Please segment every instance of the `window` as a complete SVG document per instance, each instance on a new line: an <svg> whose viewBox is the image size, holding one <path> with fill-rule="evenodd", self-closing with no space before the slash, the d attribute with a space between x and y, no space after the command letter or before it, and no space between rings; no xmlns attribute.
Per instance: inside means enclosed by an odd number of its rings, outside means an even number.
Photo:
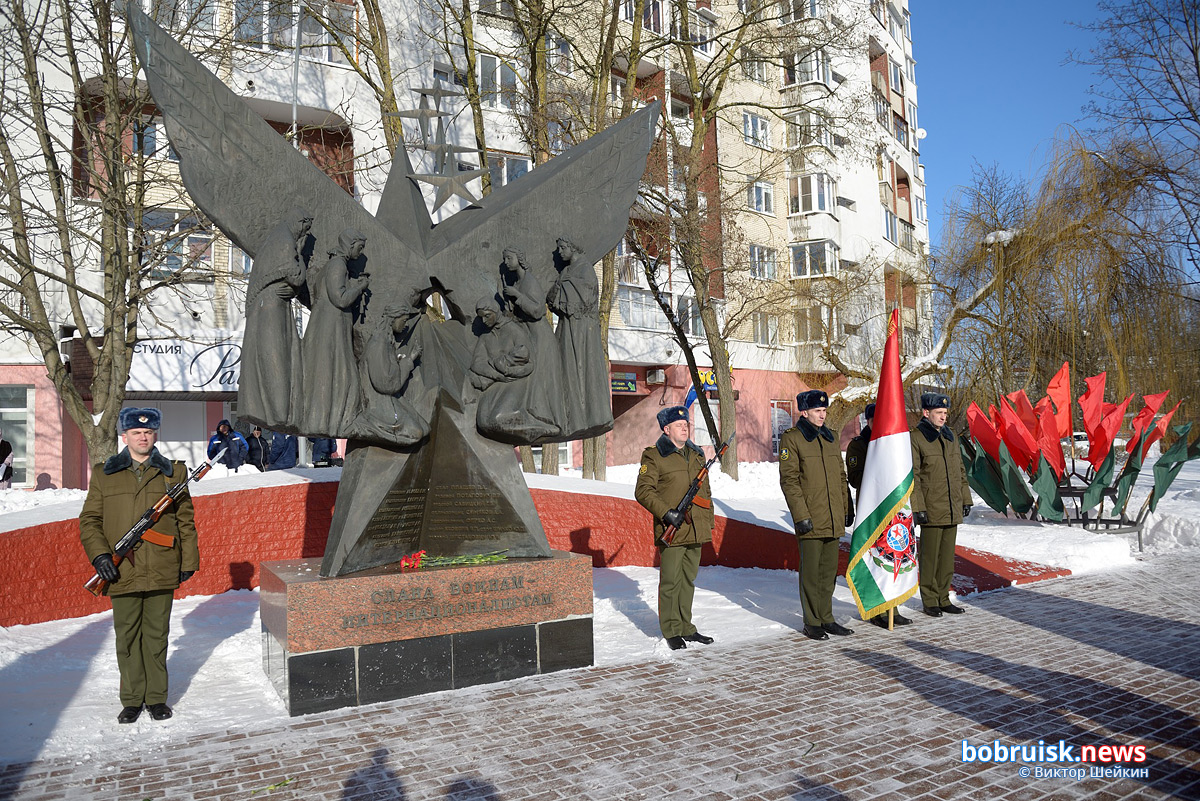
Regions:
<svg viewBox="0 0 1200 801"><path fill-rule="evenodd" d="M643 11L643 29L660 35L664 29L664 16L663 0L645 0ZM630 7L629 16L632 19L632 12L633 2L627 2Z"/></svg>
<svg viewBox="0 0 1200 801"><path fill-rule="evenodd" d="M499 153L488 153L488 165L493 189L506 185L520 177L529 171L531 163L529 157Z"/></svg>
<svg viewBox="0 0 1200 801"><path fill-rule="evenodd" d="M761 279L776 279L776 250L761 245L751 244L749 248L749 261L751 277Z"/></svg>
<svg viewBox="0 0 1200 801"><path fill-rule="evenodd" d="M669 324L651 290L627 286L619 286L617 292L618 307L622 318L628 327L659 331L671 330Z"/></svg>
<svg viewBox="0 0 1200 801"><path fill-rule="evenodd" d="M789 214L814 213L818 212L831 213L835 211L837 198L836 183L829 175L822 173L789 178Z"/></svg>
<svg viewBox="0 0 1200 801"><path fill-rule="evenodd" d="M773 186L770 182L762 181L758 181L749 186L747 198L748 206L752 210L768 214L773 214Z"/></svg>
<svg viewBox="0 0 1200 801"><path fill-rule="evenodd" d="M510 18L515 16L513 4L510 0L480 0L479 9L481 13Z"/></svg>
<svg viewBox="0 0 1200 801"><path fill-rule="evenodd" d="M694 444L701 447L710 446L714 447L718 446L720 442L714 442L708 428L697 401L694 414L694 425L692 437ZM720 426L720 402L709 397L708 402L714 421Z"/></svg>
<svg viewBox="0 0 1200 801"><path fill-rule="evenodd" d="M920 222L927 222L927 212L925 199L921 196L918 195L914 197L915 218Z"/></svg>
<svg viewBox="0 0 1200 801"><path fill-rule="evenodd" d="M768 67L767 63L751 50L747 48L742 48L742 65L744 75L747 79L764 85L768 83Z"/></svg>
<svg viewBox="0 0 1200 801"><path fill-rule="evenodd" d="M347 63L339 43L343 43L350 52L354 52L355 6L347 3L317 0L307 0L299 5L277 0L234 0L234 12L235 40L245 45L256 46L292 47L295 22L299 17L301 55L309 58L338 63Z"/></svg>
<svg viewBox="0 0 1200 801"><path fill-rule="evenodd" d="M792 148L813 145L818 145L833 149L834 139L829 124L816 113L806 111L789 117L786 122L787 128L787 147Z"/></svg>
<svg viewBox="0 0 1200 801"><path fill-rule="evenodd" d="M822 15L823 0L780 0L780 19L781 23L797 21L807 18L815 18Z"/></svg>
<svg viewBox="0 0 1200 801"><path fill-rule="evenodd" d="M214 25L216 0L149 0L143 4L148 14L159 24L165 28L182 31L197 31L212 32Z"/></svg>
<svg viewBox="0 0 1200 801"><path fill-rule="evenodd" d="M817 304L799 310L795 315L796 333L796 341L800 344L817 344L826 342L826 330L836 330L836 313L825 306Z"/></svg>
<svg viewBox="0 0 1200 801"><path fill-rule="evenodd" d="M230 259L229 270L233 278L247 278L252 270L253 260L251 256L239 247L231 242L230 245Z"/></svg>
<svg viewBox="0 0 1200 801"><path fill-rule="evenodd" d="M550 152L554 154L560 154L570 147L572 143L572 129L570 120L548 120L547 125L548 144Z"/></svg>
<svg viewBox="0 0 1200 801"><path fill-rule="evenodd" d="M916 104L909 102L907 105L907 121L910 128L915 131L919 127Z"/></svg>
<svg viewBox="0 0 1200 801"><path fill-rule="evenodd" d="M911 40L911 16L909 11L906 8L903 12L903 19L902 23L903 27L903 32L905 39Z"/></svg>
<svg viewBox="0 0 1200 801"><path fill-rule="evenodd" d="M743 133L745 142L759 148L771 149L771 143L769 119L749 112L743 112Z"/></svg>
<svg viewBox="0 0 1200 801"><path fill-rule="evenodd" d="M819 49L803 55L786 54L782 57L783 71L783 86L789 86L806 83L818 82L829 86L833 86L833 76L830 56L823 50Z"/></svg>
<svg viewBox="0 0 1200 801"><path fill-rule="evenodd" d="M773 453L777 457L779 453L779 447L782 434L793 426L792 400L771 400L770 405L770 412Z"/></svg>
<svg viewBox="0 0 1200 801"><path fill-rule="evenodd" d="M898 217L891 209L886 206L881 206L882 212L882 233L885 239L893 244L897 244L899 240L898 221Z"/></svg>
<svg viewBox="0 0 1200 801"><path fill-rule="evenodd" d="M479 87L483 105L498 108L512 109L514 107L517 84L517 75L511 68L493 56L479 55Z"/></svg>
<svg viewBox="0 0 1200 801"><path fill-rule="evenodd" d="M896 14L889 11L888 16L888 26L889 34L897 43L902 43L903 31L903 24Z"/></svg>
<svg viewBox="0 0 1200 801"><path fill-rule="evenodd" d="M147 158L160 158L175 162L179 162L179 156L167 137L163 118L159 116L144 116L135 124L134 137L134 147L136 152Z"/></svg>
<svg viewBox="0 0 1200 801"><path fill-rule="evenodd" d="M547 65L549 69L563 75L570 75L572 70L572 63L570 45L568 40L556 34L547 32L546 39Z"/></svg>
<svg viewBox="0 0 1200 801"><path fill-rule="evenodd" d="M691 337L700 337L704 335L703 323L700 316L700 308L699 304L694 296L688 295L678 297L676 309L677 318L687 335Z"/></svg>
<svg viewBox="0 0 1200 801"><path fill-rule="evenodd" d="M712 41L714 34L714 24L707 16L694 10L688 10L688 39L693 45L694 50L705 55L709 54L712 47ZM677 31L677 37L682 38L682 31Z"/></svg>
<svg viewBox="0 0 1200 801"><path fill-rule="evenodd" d="M890 75L890 91L903 95L904 93L904 75L901 66L895 61L889 59Z"/></svg>
<svg viewBox="0 0 1200 801"><path fill-rule="evenodd" d="M0 428L3 432L4 439L10 443L13 450L12 475L12 486L24 486L32 484L31 477L33 436L30 428L34 419L34 391L32 387L18 386L0 386Z"/></svg>
<svg viewBox="0 0 1200 801"><path fill-rule="evenodd" d="M145 212L142 221L143 236L141 261L148 268L150 280L162 281L180 278L184 280L210 282L214 280L212 269L212 251L213 239L211 231L194 216L179 212L158 210Z"/></svg>
<svg viewBox="0 0 1200 801"><path fill-rule="evenodd" d="M898 142L905 147L909 146L908 126L904 119L899 114L893 114L894 130L894 135Z"/></svg>
<svg viewBox="0 0 1200 801"><path fill-rule="evenodd" d="M753 314L754 334L754 341L758 344L764 346L779 346L778 316L759 312Z"/></svg>
<svg viewBox="0 0 1200 801"><path fill-rule="evenodd" d="M794 278L803 278L823 276L835 273L838 262L838 247L830 240L819 240L791 245L792 257L792 274Z"/></svg>
<svg viewBox="0 0 1200 801"><path fill-rule="evenodd" d="M914 84L916 83L915 74L915 61L911 58L906 58L906 73L909 81Z"/></svg>

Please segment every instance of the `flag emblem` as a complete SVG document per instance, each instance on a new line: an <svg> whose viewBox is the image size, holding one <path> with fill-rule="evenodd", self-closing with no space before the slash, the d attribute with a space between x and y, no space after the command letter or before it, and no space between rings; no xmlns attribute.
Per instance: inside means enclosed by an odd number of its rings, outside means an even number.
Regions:
<svg viewBox="0 0 1200 801"><path fill-rule="evenodd" d="M903 511L894 518L885 536L880 536L871 549L871 558L877 566L892 572L894 581L903 573L907 573L916 569L917 565L912 528L913 524L911 515Z"/></svg>

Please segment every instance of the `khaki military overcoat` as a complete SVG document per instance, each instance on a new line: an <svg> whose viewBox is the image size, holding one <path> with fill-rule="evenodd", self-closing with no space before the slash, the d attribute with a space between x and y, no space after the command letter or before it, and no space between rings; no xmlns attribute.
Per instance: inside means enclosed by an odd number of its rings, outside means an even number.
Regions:
<svg viewBox="0 0 1200 801"><path fill-rule="evenodd" d="M803 519L812 519L813 531L796 535L807 538L841 537L845 530L845 517L852 507L846 473L836 434L824 425L818 429L805 418L800 418L796 427L785 431L781 437L779 461L781 487L794 522L798 524Z"/></svg>
<svg viewBox="0 0 1200 801"><path fill-rule="evenodd" d="M693 479L698 476L706 461L702 451L690 441L678 450L664 433L655 445L643 450L635 492L635 499L655 517L654 535L657 542L665 528L662 519L666 512L675 507L686 493ZM677 546L701 544L711 542L714 522L709 481L707 475L701 483L696 502L692 505L689 517L676 533L672 545Z"/></svg>
<svg viewBox="0 0 1200 801"><path fill-rule="evenodd" d="M949 427L936 428L926 417L910 431L914 477L911 505L914 514L923 511L928 514L928 525L938 527L955 526L963 521L962 509L973 502L957 439Z"/></svg>

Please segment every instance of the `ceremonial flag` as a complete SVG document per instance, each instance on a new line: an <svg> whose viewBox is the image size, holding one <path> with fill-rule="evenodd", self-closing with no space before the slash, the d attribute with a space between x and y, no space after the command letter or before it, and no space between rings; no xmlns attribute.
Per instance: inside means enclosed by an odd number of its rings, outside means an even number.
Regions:
<svg viewBox="0 0 1200 801"><path fill-rule="evenodd" d="M1039 458L1039 467L1032 486L1038 497L1038 512L1043 519L1055 522L1062 522L1064 515L1064 509L1058 483L1058 478L1051 464L1047 460L1043 453Z"/></svg>
<svg viewBox="0 0 1200 801"><path fill-rule="evenodd" d="M1024 390L1019 390L1005 396L1009 404L1016 415L1030 432L1036 431L1036 414Z"/></svg>
<svg viewBox="0 0 1200 801"><path fill-rule="evenodd" d="M1098 375L1084 379L1088 388L1078 400L1082 413L1083 426L1089 440L1089 448L1096 442L1096 432L1099 428L1103 413L1103 398L1107 373L1103 372Z"/></svg>
<svg viewBox="0 0 1200 801"><path fill-rule="evenodd" d="M1055 419L1052 411L1048 408L1043 408L1039 415L1037 423L1037 442L1040 451L1055 473L1056 479L1060 479L1066 468L1065 459L1060 439L1057 435Z"/></svg>
<svg viewBox="0 0 1200 801"><path fill-rule="evenodd" d="M1150 447L1164 436L1166 431L1167 426L1182 402L1181 400L1166 414L1159 419L1147 438L1142 448L1141 457L1144 462L1147 453Z"/></svg>
<svg viewBox="0 0 1200 801"><path fill-rule="evenodd" d="M1174 480L1184 463L1200 457L1200 438L1189 447L1187 437L1192 427L1191 422L1175 427L1174 431L1179 436L1176 441L1159 459L1154 468L1154 484L1149 503L1151 511L1155 510L1158 502Z"/></svg>
<svg viewBox="0 0 1200 801"><path fill-rule="evenodd" d="M991 509L1006 515L1008 510L1008 499L997 463L982 446L972 447L968 439L960 437L960 448L967 471L969 485ZM1000 443L997 438L997 448Z"/></svg>
<svg viewBox="0 0 1200 801"><path fill-rule="evenodd" d="M1121 404L1117 405L1104 404L1108 408L1096 429L1094 438L1089 431L1089 452L1086 459L1092 464L1094 469L1099 469L1098 465L1103 462L1106 456L1110 453L1113 442L1124 420L1125 413L1134 396L1132 392Z"/></svg>
<svg viewBox="0 0 1200 801"><path fill-rule="evenodd" d="M1169 393L1169 390L1155 395L1143 396L1144 406L1131 422L1132 435L1126 447L1127 453L1133 454L1136 446L1142 442L1142 434L1151 423Z"/></svg>
<svg viewBox="0 0 1200 801"><path fill-rule="evenodd" d="M1021 515L1026 515L1033 506L1033 497L1006 445L1002 442L1000 450L1000 458L999 462L1000 474L1010 503L1014 511Z"/></svg>
<svg viewBox="0 0 1200 801"><path fill-rule="evenodd" d="M1004 425L1001 435L1003 441L1016 464L1021 468L1032 474L1036 464L1038 447L1033 434L1015 412L1006 400L1002 398L1000 406L1001 419Z"/></svg>
<svg viewBox="0 0 1200 801"><path fill-rule="evenodd" d="M859 494L846 577L862 618L866 620L901 604L915 593L919 586L913 521L910 500L913 484L911 444L905 409L899 357L899 310L894 308L888 327L874 417Z"/></svg>
<svg viewBox="0 0 1200 801"><path fill-rule="evenodd" d="M1092 483L1085 489L1080 503L1084 511L1090 510L1102 502L1104 491L1108 489L1112 479L1115 467L1115 451L1109 448L1105 457L1095 472Z"/></svg>
<svg viewBox="0 0 1200 801"><path fill-rule="evenodd" d="M999 454L1000 436L991 420L980 408L976 403L972 402L967 409L968 424L970 433L986 454L998 462Z"/></svg>
<svg viewBox="0 0 1200 801"><path fill-rule="evenodd" d="M1059 438L1072 437L1073 431L1072 408L1069 369L1069 363L1064 361L1064 364L1047 385L1047 394L1054 405L1054 414Z"/></svg>

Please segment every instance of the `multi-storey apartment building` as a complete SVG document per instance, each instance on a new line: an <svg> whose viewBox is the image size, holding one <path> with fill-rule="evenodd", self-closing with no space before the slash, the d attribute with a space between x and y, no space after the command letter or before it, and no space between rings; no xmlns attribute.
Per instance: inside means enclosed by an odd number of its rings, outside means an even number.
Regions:
<svg viewBox="0 0 1200 801"><path fill-rule="evenodd" d="M662 406L683 402L692 382L642 268L649 232L657 236L658 282L689 335L703 373L712 367L695 287L677 250L684 231L704 242L705 293L715 309L732 366L734 397L711 400L734 405L742 460L773 459L780 431L792 424L794 395L808 386L838 388L840 375L827 353L849 364L867 365L882 342L884 313L896 304L903 308L907 348L918 349L930 328L922 259L928 242L915 73L907 4L832 0L617 2L614 51L606 57L597 44L603 8L565 7L537 30L544 59L532 66L522 0L481 0L473 9L471 48L464 47L462 20L437 3L383 3L397 104L403 110L431 107L430 90L479 91L479 127L468 96L440 98L444 141L470 149L483 129L487 154L458 153L451 160L451 172L486 167L492 184L510 183L603 123L581 109L589 87L603 86L611 116L627 96L634 105L659 98L665 111L630 238L616 253L609 347L615 428L608 436L608 463L628 463L656 433L653 417ZM158 18L175 29L253 109L373 212L392 164L385 142L379 93L355 69L371 70L369 20L354 4L247 0L180 0L153 5ZM194 212L179 185L175 153L151 104L123 134L128 165L162 178L146 194L138 229L153 278L162 279L141 310L142 334L130 368L129 402L164 409L163 451L195 463L217 419L236 416L236 379L248 258ZM84 486L88 470L84 442L59 402L31 339L16 332L0 344L0 425L19 448L17 486ZM91 360L77 338L64 295L44 293L76 385L87 385ZM75 219L86 220L95 200L90 181L103 170L76 159L72 168L70 196ZM80 116L54 116L58 141L80 143ZM75 86L66 71L48 64L44 79L62 94ZM409 145L427 145L415 117L403 119ZM434 153L411 148L416 172L431 171ZM532 115L534 77L550 90ZM642 37L636 60L630 58L635 22ZM440 220L462 206L454 199L434 214ZM0 300L19 310L21 299L10 289ZM477 196L485 190L478 180L467 184ZM574 442L563 451L577 463Z"/></svg>

